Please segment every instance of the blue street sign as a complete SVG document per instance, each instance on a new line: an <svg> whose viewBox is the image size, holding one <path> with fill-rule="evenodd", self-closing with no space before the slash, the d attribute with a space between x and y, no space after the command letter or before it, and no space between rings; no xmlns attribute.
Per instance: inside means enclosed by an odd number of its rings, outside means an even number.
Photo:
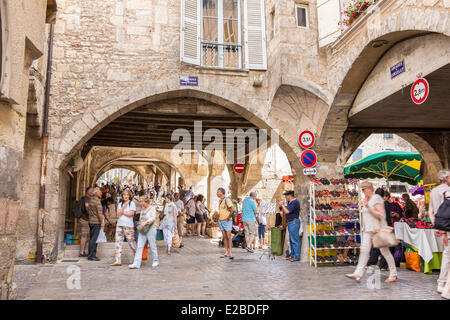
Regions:
<svg viewBox="0 0 450 320"><path fill-rule="evenodd" d="M395 77L404 72L405 72L405 66L404 61L402 61L398 63L397 64L390 68L391 75L391 79L395 78Z"/></svg>
<svg viewBox="0 0 450 320"><path fill-rule="evenodd" d="M180 86L198 86L198 76L180 76Z"/></svg>

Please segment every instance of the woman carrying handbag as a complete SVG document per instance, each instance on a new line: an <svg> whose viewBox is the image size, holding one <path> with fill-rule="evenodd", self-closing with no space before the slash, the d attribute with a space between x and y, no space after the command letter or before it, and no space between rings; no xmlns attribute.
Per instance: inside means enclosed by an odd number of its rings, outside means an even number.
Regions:
<svg viewBox="0 0 450 320"><path fill-rule="evenodd" d="M156 210L155 206L150 204L152 202L148 196L141 196L139 200L141 205L142 209L139 222L137 227L139 234L136 254L135 255L133 264L129 265L129 269L139 269L141 265L144 246L145 246L148 239L148 243L149 242L153 260L152 268L159 265L157 249L156 242L156 235L157 231L155 222L157 217Z"/></svg>
<svg viewBox="0 0 450 320"><path fill-rule="evenodd" d="M360 257L355 271L351 274L346 274L346 277L353 279L359 282L364 273L368 261L373 240L377 237L380 230L384 230L387 226L384 205L384 200L379 195L375 194L373 184L367 181L361 182L361 189L366 197L362 202L362 229L361 227L362 235ZM380 247L380 252L387 261L390 274L388 279L385 280L385 283L397 282L397 271L393 257L388 247L385 247Z"/></svg>

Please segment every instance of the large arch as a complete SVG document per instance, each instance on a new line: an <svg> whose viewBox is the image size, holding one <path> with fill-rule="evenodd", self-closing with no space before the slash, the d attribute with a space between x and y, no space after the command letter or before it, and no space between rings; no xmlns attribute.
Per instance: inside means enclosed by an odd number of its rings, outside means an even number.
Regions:
<svg viewBox="0 0 450 320"><path fill-rule="evenodd" d="M341 154L340 149L342 145L344 133L348 125L348 115L362 86L381 58L395 45L407 39L431 33L439 33L450 37L450 29L446 27L450 12L443 5L435 7L410 5L406 2L383 1L375 5L374 10L364 16L338 40L330 46L328 54L330 89L334 96L319 142L319 161L332 162L336 161ZM340 163L345 163L342 158Z"/></svg>
<svg viewBox="0 0 450 320"><path fill-rule="evenodd" d="M47 229L44 245L48 257L56 259L58 253L62 251L63 228L64 216L59 212L63 212L66 206L67 180L65 172L71 168L70 164L75 156L80 153L84 144L109 123L130 111L142 106L169 99L178 98L194 98L208 101L235 112L259 128L268 130L269 137L271 128L282 128L279 133L279 146L286 154L293 172L300 172L301 168L296 154L299 148L297 144L296 133L286 132L285 127L280 127L279 121L267 115L268 107L251 98L238 90L230 91L215 87L180 89L178 84L172 87L168 85L160 86L142 85L129 91L134 93L127 97L115 97L102 102L98 110L91 112L86 112L82 117L75 121L71 127L66 129L61 138L55 137L49 141L50 154L49 158L48 177L53 183L49 184L49 193L47 201L47 215L45 216ZM296 189L300 192L300 187L307 179L302 175L296 175Z"/></svg>

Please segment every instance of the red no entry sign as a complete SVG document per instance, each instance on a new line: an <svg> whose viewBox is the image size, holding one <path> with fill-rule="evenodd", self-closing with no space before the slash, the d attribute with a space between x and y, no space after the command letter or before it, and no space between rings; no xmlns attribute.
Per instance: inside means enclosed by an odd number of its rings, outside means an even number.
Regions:
<svg viewBox="0 0 450 320"><path fill-rule="evenodd" d="M308 168L315 166L315 165L317 162L317 157L316 153L312 150L306 150L301 154L300 159L303 165L304 166Z"/></svg>
<svg viewBox="0 0 450 320"><path fill-rule="evenodd" d="M244 164L235 164L234 167L234 171L239 174L244 172L245 167Z"/></svg>
<svg viewBox="0 0 450 320"><path fill-rule="evenodd" d="M315 138L314 134L310 131L304 131L300 133L299 138L299 143L303 148L307 149L311 148L314 144L315 142Z"/></svg>
<svg viewBox="0 0 450 320"><path fill-rule="evenodd" d="M411 89L411 97L414 103L419 104L421 104L425 102L429 94L429 85L427 80L423 78L419 78L421 79L416 80L412 86Z"/></svg>

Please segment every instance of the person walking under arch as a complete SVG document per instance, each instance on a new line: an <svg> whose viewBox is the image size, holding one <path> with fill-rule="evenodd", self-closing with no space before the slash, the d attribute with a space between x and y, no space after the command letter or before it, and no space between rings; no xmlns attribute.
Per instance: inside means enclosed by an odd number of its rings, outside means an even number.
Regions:
<svg viewBox="0 0 450 320"><path fill-rule="evenodd" d="M161 223L159 228L163 231L164 237L167 247L167 254L171 256L172 240L174 234L178 232L177 229L177 216L178 210L176 206L172 201L173 199L171 195L167 194L164 199L164 217Z"/></svg>
<svg viewBox="0 0 450 320"><path fill-rule="evenodd" d="M383 198L377 194L375 194L373 184L367 181L361 182L361 189L365 196L362 202L362 221L361 236L362 240L359 260L355 271L351 274L346 274L346 277L350 278L359 282L363 275L368 262L372 244L372 238L377 230L384 226L387 226L386 217ZM394 259L388 247L384 247L379 250L387 262L390 274L388 279L384 280L387 283L397 282L397 271Z"/></svg>
<svg viewBox="0 0 450 320"><path fill-rule="evenodd" d="M141 265L142 259L142 255L144 247L147 241L149 242L150 248L152 254L153 262L152 267L157 267L159 264L157 248L156 243L156 239L157 229L155 224L157 217L156 209L155 205L151 205L151 200L149 196L142 196L138 199L142 208L138 228L139 233L136 253L135 255L133 264L129 265L129 269L139 269Z"/></svg>
<svg viewBox="0 0 450 320"><path fill-rule="evenodd" d="M93 261L97 261L101 260L97 256L97 241L101 228L103 228L103 210L100 199L102 194L100 188L95 188L91 197L89 198L87 210L89 214L89 232L90 236L89 243L88 256L88 260Z"/></svg>
<svg viewBox="0 0 450 320"><path fill-rule="evenodd" d="M232 255L232 241L231 234L233 219L232 221L234 210L235 210L231 199L225 197L226 191L222 188L218 188L217 193L217 197L220 199L219 204L219 228L222 232L224 245L225 249L225 254L221 258L229 257L230 260L235 259Z"/></svg>
<svg viewBox="0 0 450 320"><path fill-rule="evenodd" d="M134 233L134 225L133 218L136 211L136 207L134 203L131 199L130 191L126 189L122 193L122 198L118 205L117 212L118 219L116 228L115 241L115 262L110 265L113 266L121 266L121 261L122 247L124 239L126 239L130 247L133 251L136 251L136 245Z"/></svg>

